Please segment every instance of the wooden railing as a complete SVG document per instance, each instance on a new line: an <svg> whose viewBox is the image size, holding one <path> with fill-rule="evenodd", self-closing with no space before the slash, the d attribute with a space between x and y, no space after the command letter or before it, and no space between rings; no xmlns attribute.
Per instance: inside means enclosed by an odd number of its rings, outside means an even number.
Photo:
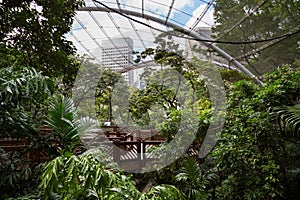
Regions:
<svg viewBox="0 0 300 200"><path fill-rule="evenodd" d="M156 159L155 155L152 154L150 150L155 146L156 146L162 143L164 141L149 141L143 140L133 141L129 141L111 140L113 141L101 143L104 146L106 146L106 151L108 155L112 158L114 162L118 163L120 167L129 171L134 171L139 170L145 167L147 163Z"/></svg>
<svg viewBox="0 0 300 200"><path fill-rule="evenodd" d="M133 130L127 127L116 127L104 127L98 132L93 133L98 137L98 141L95 141L93 148L100 148L106 152L110 158L114 160L114 162L118 163L120 167L129 171L134 171L139 170L145 167L147 162L152 161L156 159L150 152L149 150L165 141L163 137L160 136L158 131L154 130L143 130L139 129ZM90 136L91 138L94 136Z"/></svg>
<svg viewBox="0 0 300 200"><path fill-rule="evenodd" d="M40 149L35 149L30 147L32 147L31 140L30 142L28 138L20 138L14 137L7 135L1 135L0 138L0 147L7 153L14 154L16 151L23 158L25 163L23 164L27 164L31 165L31 164L44 162L50 159L51 159L47 154L46 152ZM40 135L46 135L51 134L53 130L51 128L43 126L38 128L38 131Z"/></svg>
<svg viewBox="0 0 300 200"><path fill-rule="evenodd" d="M148 153L149 149L162 143L164 140L160 135L159 137L159 132L154 130L130 130L126 127L119 127L113 126L111 127L104 127L102 130L103 139L105 139L105 142L101 142L100 144L105 146L108 154L114 161L120 165L125 165L129 163L138 163L139 166L134 167L140 168L144 167L147 161L155 158ZM9 152L18 152L25 155L23 157L31 162L43 162L50 159L47 155L41 151L28 150L30 146L30 141L27 139L20 139L8 137L0 137L0 146L4 151ZM49 135L54 131L50 128L46 127L39 127L38 130L40 135Z"/></svg>

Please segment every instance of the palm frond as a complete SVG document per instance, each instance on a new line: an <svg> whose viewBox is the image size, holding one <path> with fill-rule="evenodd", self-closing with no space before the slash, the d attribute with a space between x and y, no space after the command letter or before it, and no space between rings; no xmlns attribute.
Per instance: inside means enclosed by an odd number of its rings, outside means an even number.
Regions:
<svg viewBox="0 0 300 200"><path fill-rule="evenodd" d="M50 103L50 107L45 122L49 127L53 128L55 132L59 133L64 135L64 137L70 138L74 137L77 133L77 127L79 123L77 119L76 110L73 103L72 99L64 97L60 95L56 95Z"/></svg>
<svg viewBox="0 0 300 200"><path fill-rule="evenodd" d="M86 132L87 132L96 127L99 126L99 122L96 120L92 118L88 117L83 117L80 119L80 123L78 125L78 131L80 136L84 136Z"/></svg>
<svg viewBox="0 0 300 200"><path fill-rule="evenodd" d="M54 130L54 141L59 144L59 147L67 151L72 151L79 144L80 140L78 127L80 122L77 118L76 110L73 102L71 98L68 98L58 94L50 101L49 105L49 109L46 117L44 121L48 126Z"/></svg>
<svg viewBox="0 0 300 200"><path fill-rule="evenodd" d="M277 121L282 129L289 135L299 137L300 135L300 104L298 104L294 106L284 106L275 108L273 113L271 114L276 117Z"/></svg>
<svg viewBox="0 0 300 200"><path fill-rule="evenodd" d="M182 200L186 199L184 195L184 194L181 193L179 189L172 185L159 185L151 188L151 189L148 193L144 194L140 197L140 200L153 199L153 200L158 199L181 200Z"/></svg>
<svg viewBox="0 0 300 200"><path fill-rule="evenodd" d="M197 163L195 159L191 157L185 158L184 165L181 170L181 171L182 172L177 175L176 176L177 181L190 181L197 184L198 183L200 182L201 171L200 167Z"/></svg>

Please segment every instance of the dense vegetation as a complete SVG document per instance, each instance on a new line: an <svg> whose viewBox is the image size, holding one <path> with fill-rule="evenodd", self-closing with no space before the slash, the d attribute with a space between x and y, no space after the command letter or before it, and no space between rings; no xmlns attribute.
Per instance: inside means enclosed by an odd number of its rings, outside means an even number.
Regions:
<svg viewBox="0 0 300 200"><path fill-rule="evenodd" d="M215 91L226 89L226 112L219 111L225 118L224 128L218 132L218 142L206 157L191 156L190 151L199 153L209 125L219 118L211 118L213 110L206 76L214 66L208 62L195 59L187 61L180 52L167 52L166 49L176 49L176 44L164 33L157 38L158 48L145 50L137 62L149 55L153 55L157 63L168 66L176 72L169 74L164 71L151 72L147 70L144 75L153 73L151 78L145 78L146 87L140 90L131 87L123 97L128 99L129 110L125 112L112 109L112 93L120 75L108 70L103 70L96 64L77 58L74 54L75 50L63 35L70 30L75 8L83 3L80 1L68 0L35 1L38 7L31 7L32 0L2 1L0 9L1 16L0 23L0 102L1 106L0 115L1 138L8 137L29 140L29 146L21 151L7 152L0 148L0 199L203 199L298 199L300 188L300 155L299 151L300 125L300 76L299 53L298 35L281 42L264 52L248 58L249 64L260 67L259 74L270 67L275 70L263 75L264 86L255 85L252 80L237 71L219 70L225 86L214 86ZM197 131L193 142L183 155L165 168L148 173L134 174L125 173L102 152L87 152L80 140L80 136L91 127L99 125L97 121L87 117L82 119L79 114L89 111L76 109L76 105L70 97L77 71L82 69L85 64L94 69L99 68L103 78L97 83L96 98L97 117L102 121L115 121L113 112L120 113L122 117L130 115L132 120L141 126L158 128L169 143L174 138L186 112L196 113ZM300 4L296 1L290 1L286 7L283 1L275 1L271 6L263 5L254 18L257 22L264 18L277 16L275 21L270 22L271 27L281 25L281 29L276 34L284 33L288 28L296 26L291 19L297 19ZM245 14L238 12L254 6L252 1L217 1L216 8L218 24L214 33L220 36L225 27L231 27L234 22L227 19L231 17L239 18ZM244 40L255 37L247 28L256 30L252 20L237 30L248 32L246 36L236 31L223 38ZM28 161L28 152L41 153L49 158L40 163ZM53 134L39 136L37 126L46 125L54 130ZM183 111L179 98L189 96L188 102L191 107ZM260 34L254 35L259 38L268 36L268 26L259 26ZM179 91L178 80L182 78L192 89ZM166 113L162 122L150 109L158 108ZM277 57L281 52L282 47L288 47L287 52L294 52L283 59ZM243 47L234 48L228 47L227 51L251 50ZM156 80L164 80L174 87L166 87ZM164 144L156 148L166 148ZM236 14L231 16L226 11Z"/></svg>
<svg viewBox="0 0 300 200"><path fill-rule="evenodd" d="M250 70L257 75L261 75L267 72L271 71L284 64L299 65L300 52L299 51L299 19L300 1L293 1L273 0L275 1L261 0L256 1L246 0L239 1L231 0L217 0L215 10L216 27L214 27L213 31L215 39L225 41L233 41L237 42L241 41L245 41L246 43L235 44L220 44L219 46L227 52L232 55L240 61L247 65ZM261 41L254 43L248 43L252 41Z"/></svg>

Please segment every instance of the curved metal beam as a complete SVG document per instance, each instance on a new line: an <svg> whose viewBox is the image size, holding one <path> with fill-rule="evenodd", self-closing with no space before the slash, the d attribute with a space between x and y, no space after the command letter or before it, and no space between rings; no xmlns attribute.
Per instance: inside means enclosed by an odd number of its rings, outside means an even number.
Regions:
<svg viewBox="0 0 300 200"><path fill-rule="evenodd" d="M158 66L159 64L152 60L148 60L150 61L146 61L142 63L136 64L130 66L116 71L118 73L125 73L132 70L143 68Z"/></svg>
<svg viewBox="0 0 300 200"><path fill-rule="evenodd" d="M200 40L205 40L207 39L203 37L194 31L190 32L186 29L170 22L153 16L133 11L127 10L122 9L121 11L98 6L99 7L81 7L76 10L79 11L94 11L107 12L111 12L120 13L133 16L150 20L158 23L164 25L168 26L174 29L182 30L188 35L203 43L206 46L214 50L244 73L252 78L257 84L261 85L265 84L264 83L260 81L258 77L257 77L240 63L234 58L217 46L210 42L202 41Z"/></svg>
<svg viewBox="0 0 300 200"><path fill-rule="evenodd" d="M159 66L159 64L152 60L150 60L139 64L135 64L130 66L116 71L116 72L121 74L124 73L125 73L132 70L143 68ZM230 66L226 64L215 61L209 61L221 68L232 70L234 70L241 71L236 68L231 66Z"/></svg>

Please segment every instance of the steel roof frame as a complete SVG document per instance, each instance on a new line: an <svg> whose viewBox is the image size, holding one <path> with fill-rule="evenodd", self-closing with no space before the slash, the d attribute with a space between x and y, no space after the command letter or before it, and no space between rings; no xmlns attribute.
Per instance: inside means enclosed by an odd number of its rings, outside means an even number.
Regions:
<svg viewBox="0 0 300 200"><path fill-rule="evenodd" d="M166 20L153 16L147 14L129 10L123 9L119 9L119 10L111 8L98 6L94 7L87 6L85 7L81 7L76 10L79 11L87 11L91 12L92 11L104 12L111 13L109 12L120 14L146 19L174 29L181 30L187 35L201 42L206 46L214 50L221 56L227 60L237 68L245 74L252 78L257 84L261 85L265 84L263 82L239 62L234 58L227 53L225 51L213 44L213 42L210 42L204 41L208 39L206 38L200 34L194 31L191 31L183 27L181 27L167 20Z"/></svg>

